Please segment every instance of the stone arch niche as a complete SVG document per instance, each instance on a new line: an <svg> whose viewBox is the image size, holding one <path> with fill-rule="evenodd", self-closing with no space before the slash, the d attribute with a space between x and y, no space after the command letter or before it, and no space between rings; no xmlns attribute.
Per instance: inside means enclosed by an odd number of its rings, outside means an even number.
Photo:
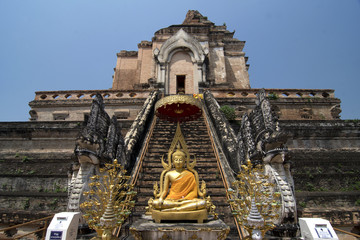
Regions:
<svg viewBox="0 0 360 240"><path fill-rule="evenodd" d="M165 95L172 94L176 94L180 91L186 94L195 94L199 93L199 82L205 82L206 76L206 67L204 62L206 54L208 53L208 49L204 49L199 42L188 34L181 28L177 33L163 43L160 50L156 48L154 51L154 55L156 60L157 80L160 84L161 82L164 86ZM182 91L178 88L183 88L184 91Z"/></svg>

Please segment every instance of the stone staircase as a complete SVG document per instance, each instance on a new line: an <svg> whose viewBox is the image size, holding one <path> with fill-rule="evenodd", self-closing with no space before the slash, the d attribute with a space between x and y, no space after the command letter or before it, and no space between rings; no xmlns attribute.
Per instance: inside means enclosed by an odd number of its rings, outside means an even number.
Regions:
<svg viewBox="0 0 360 240"><path fill-rule="evenodd" d="M220 171L218 168L216 156L215 156L203 117L195 121L187 122L180 124L181 128L183 134L190 154L195 154L197 161L195 169L199 174L199 180L205 180L207 187L207 195L210 196L216 208L216 212L225 223L231 227L231 231L229 235L229 239L239 239L238 235L233 217L232 218L230 207L227 202L226 198L225 189L221 177ZM149 143L148 151L146 153L136 186L137 196L137 202L133 214L133 221L140 217L145 211L149 198L153 197L153 184L159 181L163 168L161 164L161 158L164 154L164 159L167 159L167 153L170 146L176 130L176 124L157 119L155 127Z"/></svg>

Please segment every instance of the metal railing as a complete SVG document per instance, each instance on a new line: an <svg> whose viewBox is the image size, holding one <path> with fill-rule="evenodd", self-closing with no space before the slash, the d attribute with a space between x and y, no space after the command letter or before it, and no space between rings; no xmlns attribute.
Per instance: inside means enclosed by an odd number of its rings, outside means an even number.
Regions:
<svg viewBox="0 0 360 240"><path fill-rule="evenodd" d="M337 231L350 235L355 237L360 238L360 235L355 234L341 229L334 227L332 228L336 231Z"/></svg>
<svg viewBox="0 0 360 240"><path fill-rule="evenodd" d="M37 233L42 231L42 235L41 240L45 239L47 228L49 224L49 220L51 220L52 219L54 215L52 215L47 217L39 219L24 223L16 225L2 229L0 229L0 233L4 231L5 236L7 234L5 232L10 231L14 229L16 230L21 227L32 225L39 222L45 221L44 226L44 227L34 231L13 237L3 238L1 238L5 240L10 239L20 239L27 236Z"/></svg>

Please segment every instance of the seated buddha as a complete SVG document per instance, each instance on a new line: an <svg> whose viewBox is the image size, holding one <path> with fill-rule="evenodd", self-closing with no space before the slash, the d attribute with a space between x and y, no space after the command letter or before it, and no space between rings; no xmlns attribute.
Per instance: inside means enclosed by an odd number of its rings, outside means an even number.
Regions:
<svg viewBox="0 0 360 240"><path fill-rule="evenodd" d="M151 211L153 218L156 222L160 222L162 220L196 220L200 222L207 218L207 209L211 204L210 199L205 199L206 189L204 181L200 190L197 172L190 166L185 165L192 165L187 161L187 155L180 148L179 143L177 146L177 150L171 154L171 163L170 160L168 165L162 162L165 169L161 175L160 182L160 192L158 189L157 184L154 186L155 192L154 191L155 199L149 199L149 210ZM175 169L171 170L172 165Z"/></svg>
<svg viewBox="0 0 360 240"><path fill-rule="evenodd" d="M168 211L185 211L203 209L206 207L206 200L198 198L198 185L195 178L194 174L188 170L184 169L185 163L185 153L178 148L172 155L172 162L175 168L175 170L170 171L165 174L164 181L163 190L159 198L153 201L153 205L154 209L159 209L165 212ZM171 185L169 193L169 185Z"/></svg>

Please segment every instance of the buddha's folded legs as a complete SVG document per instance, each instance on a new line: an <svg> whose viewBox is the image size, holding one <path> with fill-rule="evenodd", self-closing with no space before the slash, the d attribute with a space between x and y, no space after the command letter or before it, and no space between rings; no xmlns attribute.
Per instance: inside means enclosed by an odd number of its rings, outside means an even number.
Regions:
<svg viewBox="0 0 360 240"><path fill-rule="evenodd" d="M195 199L191 200L177 201L165 200L163 206L162 211L166 212L167 211L191 211L195 210L204 209L206 206L206 201L202 199Z"/></svg>

